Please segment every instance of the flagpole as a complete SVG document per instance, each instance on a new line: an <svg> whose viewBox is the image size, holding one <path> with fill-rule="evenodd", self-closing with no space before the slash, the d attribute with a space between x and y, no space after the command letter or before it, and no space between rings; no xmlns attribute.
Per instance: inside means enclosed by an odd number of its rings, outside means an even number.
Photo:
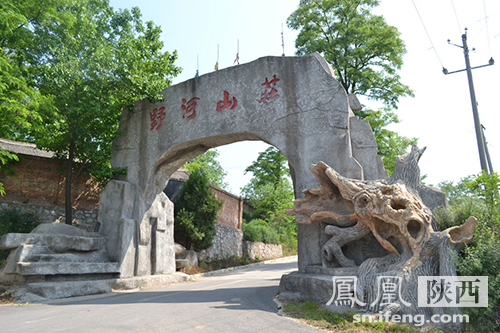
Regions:
<svg viewBox="0 0 500 333"><path fill-rule="evenodd" d="M282 56L285 56L284 41L284 37L283 26L283 22L282 24L282 30L281 34L282 44L282 52L283 50Z"/></svg>

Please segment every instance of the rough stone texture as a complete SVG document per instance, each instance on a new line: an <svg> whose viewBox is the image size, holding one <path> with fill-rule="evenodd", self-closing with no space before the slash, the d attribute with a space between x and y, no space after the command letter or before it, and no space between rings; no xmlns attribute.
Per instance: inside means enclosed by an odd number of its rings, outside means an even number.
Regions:
<svg viewBox="0 0 500 333"><path fill-rule="evenodd" d="M111 260L120 263L120 271L122 277L129 277L135 275L135 261L137 244L136 235L136 224L132 217L135 198L135 187L126 182L111 180L101 195L101 203L98 218L101 224L99 232L107 237L106 249Z"/></svg>
<svg viewBox="0 0 500 333"><path fill-rule="evenodd" d="M253 242L245 241L243 246L244 250L244 255L247 255L251 259L256 259L257 257L261 259L277 258L282 256L282 246L278 244L267 244L260 242Z"/></svg>
<svg viewBox="0 0 500 333"><path fill-rule="evenodd" d="M242 246L243 240L243 232L240 230L222 225L216 224L216 234L214 237L212 247L206 250L208 257L214 259L219 259L224 258L229 255L240 257L243 255L243 250Z"/></svg>
<svg viewBox="0 0 500 333"><path fill-rule="evenodd" d="M109 262L105 263L77 262L21 262L17 264L16 271L17 274L25 276L30 275L49 275L72 274L90 274L113 273L119 273L118 264Z"/></svg>
<svg viewBox="0 0 500 333"><path fill-rule="evenodd" d="M370 179L385 178L389 176L385 169L380 156L377 155L377 144L368 121L360 119L356 117L352 117L348 120L350 121L351 136L352 150L353 156L363 167L363 179Z"/></svg>
<svg viewBox="0 0 500 333"><path fill-rule="evenodd" d="M186 248L180 244L176 243L174 243L175 257L182 255L186 252Z"/></svg>
<svg viewBox="0 0 500 333"><path fill-rule="evenodd" d="M184 259L188 261L188 265L193 266L198 266L198 256L196 251L192 250L186 250L182 255L176 256L176 260L179 259Z"/></svg>
<svg viewBox="0 0 500 333"><path fill-rule="evenodd" d="M312 300L321 304L326 304L332 296L333 289L332 276L356 276L358 271L357 266L352 268L348 268L336 269L331 275L302 273L298 272L294 272L282 276L280 283L278 292L281 299L294 300ZM349 311L353 309L345 309Z"/></svg>
<svg viewBox="0 0 500 333"><path fill-rule="evenodd" d="M109 257L105 249L106 239L100 236L95 236L85 231L72 226L54 223L40 225L28 234L11 233L2 236L0 240L0 249L10 249L11 251L0 274L0 282L7 285L12 284L19 284L35 280L59 279L57 280L76 279L83 280L98 277L116 277L120 271L119 263L109 261Z"/></svg>
<svg viewBox="0 0 500 333"><path fill-rule="evenodd" d="M289 161L296 196L301 197L302 190L315 184L315 179L308 171L309 165L323 159L344 176L360 179L369 179L362 170L373 166L360 164L353 156L351 143L350 118L355 116L350 109L347 94L339 82L335 80L332 69L320 55L316 53L305 57L265 57L244 65L235 66L195 78L163 90L164 102L153 104L146 100L139 101L129 110L123 111L119 129L124 133L114 142L111 164L115 167L126 167L128 171L123 180L135 188L131 218L141 238L134 243L129 243L129 247L139 246L129 252L135 253L136 275L152 273L147 263L151 261L152 251L144 244L149 236L142 230L149 230L151 210L159 211L155 201L165 187L169 178L179 167L192 158L214 147L245 140L260 140L273 145L282 151ZM319 237L320 229L314 225L299 227L299 269L304 270L307 265L321 263ZM123 217L119 207L104 220L98 219L102 224L120 224ZM172 249L169 260L174 264L173 236L167 239L167 247ZM121 204L111 200L101 201L101 208ZM117 227L104 227L103 234L110 237ZM122 246L119 257L124 257L129 250ZM135 233L131 230L131 235L122 235L127 239L135 237Z"/></svg>

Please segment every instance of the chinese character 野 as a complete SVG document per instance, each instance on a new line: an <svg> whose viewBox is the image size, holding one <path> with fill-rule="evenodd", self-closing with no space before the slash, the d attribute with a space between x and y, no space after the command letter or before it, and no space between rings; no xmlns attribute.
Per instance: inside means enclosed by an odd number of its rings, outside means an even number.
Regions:
<svg viewBox="0 0 500 333"><path fill-rule="evenodd" d="M336 305L349 305L353 307L355 302L362 307L367 304L360 301L356 295L357 276L349 276L337 277L333 276L333 293L332 297L326 304L328 307L334 300Z"/></svg>
<svg viewBox="0 0 500 333"><path fill-rule="evenodd" d="M150 113L151 126L150 130L157 130L161 128L163 119L166 117L165 108L166 107L160 107L162 108L157 108L153 109Z"/></svg>
<svg viewBox="0 0 500 333"><path fill-rule="evenodd" d="M401 293L402 281L402 277L390 276L377 276L377 296L375 300L370 306L375 306L380 301L379 305L382 306L392 304L397 304L399 301L406 306L410 306L411 304L407 302L402 298Z"/></svg>
<svg viewBox="0 0 500 333"><path fill-rule="evenodd" d="M183 115L183 119L187 117L187 119L191 119L195 118L196 114L196 101L200 99L201 98L194 97L187 101L186 99L182 99L182 104L181 109L186 112Z"/></svg>
<svg viewBox="0 0 500 333"><path fill-rule="evenodd" d="M229 107L231 108L229 109L234 109L237 105L237 99L233 96L232 100L229 100L229 93L226 91L224 91L224 99L218 102L217 104L216 111L218 112Z"/></svg>
<svg viewBox="0 0 500 333"><path fill-rule="evenodd" d="M276 84L280 79L275 76L277 75L273 75L273 78L270 82L266 76L265 82L261 84L261 86L265 86L265 90L261 93L261 97L259 101L259 103L264 103L264 104L279 97L278 91L276 88Z"/></svg>

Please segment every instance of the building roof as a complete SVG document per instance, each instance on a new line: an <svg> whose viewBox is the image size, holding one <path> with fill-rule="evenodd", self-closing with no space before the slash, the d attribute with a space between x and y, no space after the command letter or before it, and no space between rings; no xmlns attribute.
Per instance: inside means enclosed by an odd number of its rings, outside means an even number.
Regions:
<svg viewBox="0 0 500 333"><path fill-rule="evenodd" d="M0 138L0 148L17 154L21 154L31 156L41 157L48 158L52 158L55 153L46 151L39 149L37 149L35 144L15 141Z"/></svg>

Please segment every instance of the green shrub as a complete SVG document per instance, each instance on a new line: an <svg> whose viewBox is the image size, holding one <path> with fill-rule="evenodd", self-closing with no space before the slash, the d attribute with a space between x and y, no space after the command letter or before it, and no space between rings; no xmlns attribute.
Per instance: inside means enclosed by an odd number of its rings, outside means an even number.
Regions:
<svg viewBox="0 0 500 333"><path fill-rule="evenodd" d="M197 251L201 251L210 247L216 232L215 224L218 216L218 213L222 206L222 202L216 198L209 185L207 177L201 169L197 169L191 173L189 178L183 185L178 203L174 206L174 236L177 242L181 243L188 249L192 248Z"/></svg>
<svg viewBox="0 0 500 333"><path fill-rule="evenodd" d="M498 174L487 175L483 173L475 176L470 176L461 180L457 185L447 182L441 188L451 198L449 210L439 209L434 212L437 219L443 229L453 226L463 224L469 216L474 216L479 220L472 241L459 253L457 265L457 274L464 276L488 276L488 308L462 308L463 312L469 316L470 321L467 327L467 331L476 332L489 332L499 329L496 320L500 314L500 266L500 199L498 191L500 183L500 178Z"/></svg>
<svg viewBox="0 0 500 333"><path fill-rule="evenodd" d="M9 209L5 210L0 210L0 237L8 233L28 233L32 231L35 227L41 223L40 218L35 213L30 211L26 212L21 212L15 209ZM0 264L6 259L10 252L10 250L0 250Z"/></svg>
<svg viewBox="0 0 500 333"><path fill-rule="evenodd" d="M280 239L276 229L266 223L265 221L256 219L242 225L242 230L244 234L244 240L255 242L256 241L267 243L280 244Z"/></svg>
<svg viewBox="0 0 500 333"><path fill-rule="evenodd" d="M246 221L247 222L251 221L253 219L253 215L249 211L243 210L242 215L242 219Z"/></svg>

